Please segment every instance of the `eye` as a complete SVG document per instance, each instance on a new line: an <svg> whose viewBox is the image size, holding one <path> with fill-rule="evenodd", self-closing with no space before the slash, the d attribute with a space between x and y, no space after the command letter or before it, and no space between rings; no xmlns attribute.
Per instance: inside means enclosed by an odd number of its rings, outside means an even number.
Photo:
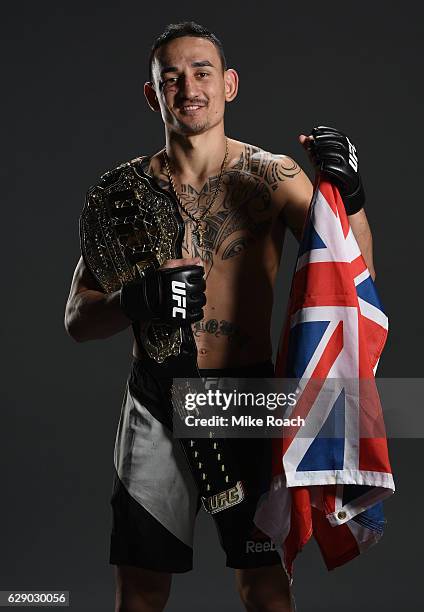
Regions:
<svg viewBox="0 0 424 612"><path fill-rule="evenodd" d="M168 87L170 87L176 84L178 80L178 77L170 77L166 79L165 79L161 82L160 87L162 89Z"/></svg>
<svg viewBox="0 0 424 612"><path fill-rule="evenodd" d="M196 74L200 77L203 78L209 75L209 73L205 72L200 72Z"/></svg>

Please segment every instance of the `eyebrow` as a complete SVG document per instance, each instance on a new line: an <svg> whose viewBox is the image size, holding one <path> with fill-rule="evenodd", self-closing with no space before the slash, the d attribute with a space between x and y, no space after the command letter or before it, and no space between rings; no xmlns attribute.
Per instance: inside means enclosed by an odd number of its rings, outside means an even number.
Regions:
<svg viewBox="0 0 424 612"><path fill-rule="evenodd" d="M202 60L200 61L196 61L192 62L191 66L196 68L197 67L203 67L207 66L214 67L212 63L208 60ZM174 66L166 66L161 70L160 75L163 76L163 74L173 72L178 72L178 68Z"/></svg>

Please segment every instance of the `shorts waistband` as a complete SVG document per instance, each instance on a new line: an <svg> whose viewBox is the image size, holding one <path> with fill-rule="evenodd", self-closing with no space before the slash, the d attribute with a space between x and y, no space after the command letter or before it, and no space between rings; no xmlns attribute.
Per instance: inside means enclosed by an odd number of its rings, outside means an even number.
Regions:
<svg viewBox="0 0 424 612"><path fill-rule="evenodd" d="M201 377L218 377L251 378L274 377L274 365L271 358L270 359L252 364L241 366L231 366L223 368L219 368L213 369L209 368L199 369Z"/></svg>
<svg viewBox="0 0 424 612"><path fill-rule="evenodd" d="M247 365L239 366L229 366L222 368L203 368L198 370L201 377L256 378L270 378L275 376L274 365L272 359L270 358L266 360ZM133 356L132 361L132 370L134 374L137 373L143 374L149 369L151 376L160 380L167 377L172 384L172 377L184 377L189 374L183 373L173 372L162 367L158 367L156 372L150 371L150 367L147 367L143 360ZM196 377L195 372L191 376Z"/></svg>

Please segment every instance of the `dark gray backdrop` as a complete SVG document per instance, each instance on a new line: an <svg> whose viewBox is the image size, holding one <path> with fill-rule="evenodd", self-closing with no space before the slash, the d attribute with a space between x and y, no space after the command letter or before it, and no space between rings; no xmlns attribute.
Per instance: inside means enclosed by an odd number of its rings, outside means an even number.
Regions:
<svg viewBox="0 0 424 612"><path fill-rule="evenodd" d="M63 314L72 274L79 255L78 222L86 188L105 170L117 163L163 146L161 118L147 110L142 94L149 44L168 22L194 18L216 32L224 42L229 64L240 72L240 97L227 109L227 135L294 157L311 176L311 170L296 137L316 124L330 124L345 130L357 145L367 194L367 212L373 230L378 287L391 321L390 338L380 365L379 376L422 377L421 344L423 336L421 309L422 136L421 131L423 10L417 3L363 2L169 2L26 2L2 7L3 154L2 177L3 312L1 322L3 384L1 414L2 498L0 520L0 589L70 589L73 611L113 610L113 568L107 564L111 516L109 504L115 431L131 353L129 331L103 341L76 344L64 333ZM328 574L312 541L300 556L296 568L296 589L299 611L417 609L422 595L417 583L421 564L423 492L413 483L423 447L422 441L391 441L391 457L398 487L396 495L385 504L388 527L380 545L342 568ZM233 571L226 569L212 522L202 514L198 522L194 572L175 578L169 611L242 610L233 588ZM295 253L293 240L289 240L283 255L273 322L274 342L278 337Z"/></svg>

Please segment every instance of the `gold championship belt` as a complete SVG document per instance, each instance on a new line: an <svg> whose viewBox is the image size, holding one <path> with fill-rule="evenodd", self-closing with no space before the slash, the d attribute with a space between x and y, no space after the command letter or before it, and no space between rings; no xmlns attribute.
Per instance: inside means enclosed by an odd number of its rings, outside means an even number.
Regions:
<svg viewBox="0 0 424 612"><path fill-rule="evenodd" d="M80 236L81 250L85 263L106 293L110 293L120 289L123 284L141 278L149 271L162 265L165 260L175 258L177 251L181 250L184 226L176 204L169 194L158 187L136 162L141 162L141 157L102 175L100 182L89 189L80 219ZM178 355L182 341L181 329L164 324L149 323L140 337L147 354L158 363L163 362L169 355Z"/></svg>
<svg viewBox="0 0 424 612"><path fill-rule="evenodd" d="M163 264L167 259L182 258L182 243L184 235L184 222L179 212L177 203L171 194L161 189L153 179L142 170L142 158L135 158L102 175L98 183L88 189L84 207L80 217L80 241L83 258L88 268L106 293L117 291L126 283L136 280ZM195 439L179 438L180 442L198 487L204 507L210 513L218 512L241 502L245 496L237 465L225 439L215 440L208 438ZM168 365L183 362L182 347L188 345L192 349L190 376L200 376L196 360L197 352L191 327L174 327L164 324L148 322L138 335L148 359L142 363L150 371L166 371ZM171 392L170 406L178 410L177 394Z"/></svg>

